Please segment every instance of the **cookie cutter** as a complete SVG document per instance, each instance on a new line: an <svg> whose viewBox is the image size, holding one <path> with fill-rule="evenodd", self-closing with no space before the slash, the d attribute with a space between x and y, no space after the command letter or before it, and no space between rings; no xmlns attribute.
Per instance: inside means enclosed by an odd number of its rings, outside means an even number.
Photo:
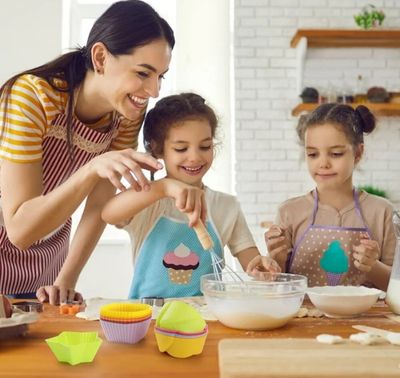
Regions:
<svg viewBox="0 0 400 378"><path fill-rule="evenodd" d="M147 304L151 306L156 306L161 307L164 305L164 301L165 302L163 297L142 297L144 298L140 298L140 303L142 303Z"/></svg>
<svg viewBox="0 0 400 378"><path fill-rule="evenodd" d="M15 302L13 303L13 307L17 308L25 312L43 312L43 304L39 302L29 301L22 301L18 302Z"/></svg>

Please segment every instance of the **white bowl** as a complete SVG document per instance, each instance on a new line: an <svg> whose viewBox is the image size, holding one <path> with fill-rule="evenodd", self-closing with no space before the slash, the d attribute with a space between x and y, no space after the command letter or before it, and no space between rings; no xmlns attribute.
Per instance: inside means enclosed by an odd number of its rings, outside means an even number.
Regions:
<svg viewBox="0 0 400 378"><path fill-rule="evenodd" d="M369 288L362 286L317 286L307 289L307 294L314 306L323 312L326 316L334 318L347 317L352 317L367 311L375 304L382 292L383 291L373 288Z"/></svg>
<svg viewBox="0 0 400 378"><path fill-rule="evenodd" d="M259 281L241 272L239 275L244 282L232 280L232 274L224 273L218 275L210 274L201 277L201 288L209 309L217 318L220 322L229 327L248 330L264 330L277 328L284 325L296 315L303 301L307 284L307 277L291 274L279 274L272 276L270 281Z"/></svg>

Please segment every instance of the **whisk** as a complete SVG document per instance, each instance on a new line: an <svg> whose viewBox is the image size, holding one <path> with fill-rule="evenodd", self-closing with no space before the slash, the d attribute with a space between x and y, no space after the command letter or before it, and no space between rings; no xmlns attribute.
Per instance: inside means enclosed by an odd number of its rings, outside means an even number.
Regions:
<svg viewBox="0 0 400 378"><path fill-rule="evenodd" d="M223 268L229 274L233 281L237 281L244 282L240 275L227 265L221 257L215 252L214 248L214 244L212 239L210 235L202 221L199 219L195 226L193 226L194 231L195 231L201 245L202 245L203 249L209 252L211 257L213 272L218 281L222 281L222 275L221 275Z"/></svg>

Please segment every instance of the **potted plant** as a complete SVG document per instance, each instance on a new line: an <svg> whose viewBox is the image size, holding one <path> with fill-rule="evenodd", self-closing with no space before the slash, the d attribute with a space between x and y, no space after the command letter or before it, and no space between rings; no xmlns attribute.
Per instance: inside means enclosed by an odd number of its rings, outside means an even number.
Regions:
<svg viewBox="0 0 400 378"><path fill-rule="evenodd" d="M363 190L368 193L376 195L384 198L388 198L386 191L383 190L377 187L375 187L371 185L366 185L362 186L359 186L358 188L359 190Z"/></svg>
<svg viewBox="0 0 400 378"><path fill-rule="evenodd" d="M358 14L354 15L354 19L357 25L367 30L376 27L381 26L385 17L384 11L378 9L373 4L368 4L362 8L362 11Z"/></svg>

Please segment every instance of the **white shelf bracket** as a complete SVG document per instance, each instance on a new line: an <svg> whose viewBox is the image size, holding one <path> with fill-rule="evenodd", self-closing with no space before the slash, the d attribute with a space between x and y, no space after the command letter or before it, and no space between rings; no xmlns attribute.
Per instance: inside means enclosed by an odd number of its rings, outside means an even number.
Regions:
<svg viewBox="0 0 400 378"><path fill-rule="evenodd" d="M302 90L303 90L303 83L304 67L306 58L307 48L307 38L305 37L301 37L296 47L296 55L297 65L296 80L297 94L300 95Z"/></svg>

